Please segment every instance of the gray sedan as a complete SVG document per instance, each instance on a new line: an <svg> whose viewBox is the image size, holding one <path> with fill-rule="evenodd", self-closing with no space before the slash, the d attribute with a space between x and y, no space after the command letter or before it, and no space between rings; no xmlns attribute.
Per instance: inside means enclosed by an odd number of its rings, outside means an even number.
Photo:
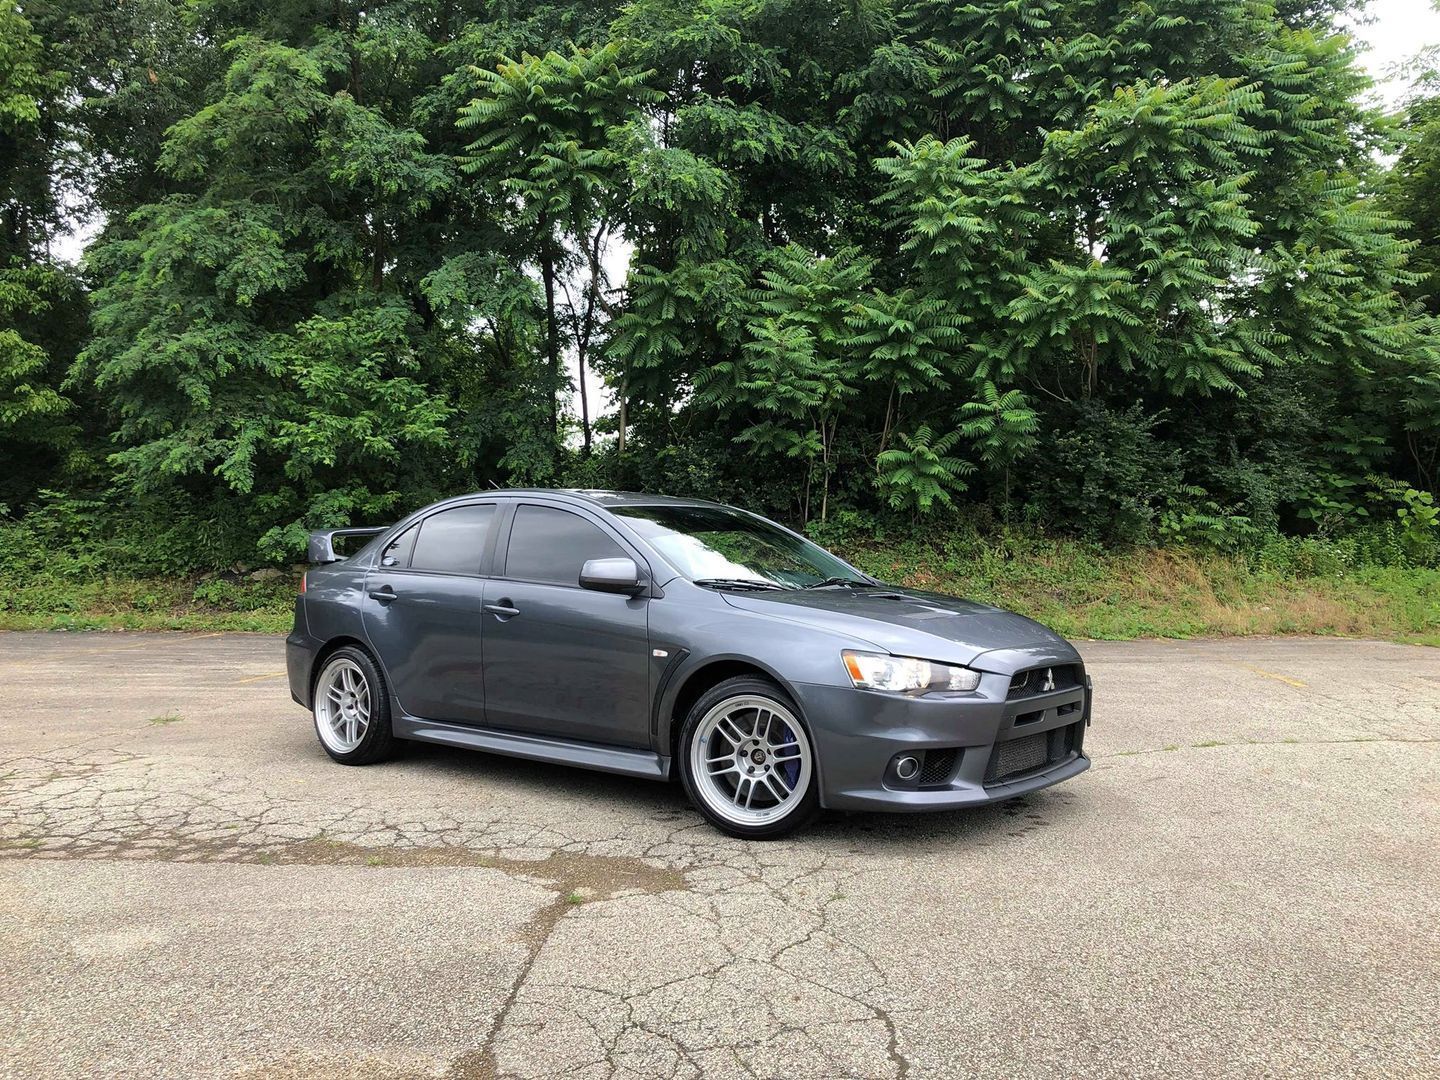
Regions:
<svg viewBox="0 0 1440 1080"><path fill-rule="evenodd" d="M292 697L312 712L321 745L338 763L364 765L390 757L398 740L420 740L661 780L679 778L698 810L720 830L754 840L787 834L823 808L911 811L969 806L1014 797L1071 778L1089 767L1082 740L1090 718L1091 688L1081 659L1071 643L1030 619L983 604L881 583L788 529L746 511L702 500L599 491L514 490L462 496L424 508L392 527L316 532L286 651ZM368 541L348 558L336 555L336 543Z"/></svg>

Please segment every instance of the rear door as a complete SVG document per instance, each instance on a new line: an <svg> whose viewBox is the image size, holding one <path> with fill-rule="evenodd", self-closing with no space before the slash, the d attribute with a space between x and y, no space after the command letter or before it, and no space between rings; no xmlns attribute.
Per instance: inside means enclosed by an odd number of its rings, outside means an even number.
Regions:
<svg viewBox="0 0 1440 1080"><path fill-rule="evenodd" d="M633 747L650 746L648 599L579 588L579 574L584 562L592 558L631 557L644 569L647 563L601 517L554 504L517 501L507 537L496 543L495 573L488 585L484 623L484 660L487 724L492 727Z"/></svg>
<svg viewBox="0 0 1440 1080"><path fill-rule="evenodd" d="M365 627L403 710L412 716L477 725L485 722L485 699L482 666L482 622L485 580L481 573L488 547L493 543L499 505L492 499L446 507L427 516L389 543L366 578Z"/></svg>

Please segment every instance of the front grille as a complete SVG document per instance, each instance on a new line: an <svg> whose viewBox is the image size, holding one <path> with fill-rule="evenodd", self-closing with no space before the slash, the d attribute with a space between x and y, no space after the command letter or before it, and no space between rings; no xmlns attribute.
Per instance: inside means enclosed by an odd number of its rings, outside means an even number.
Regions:
<svg viewBox="0 0 1440 1080"><path fill-rule="evenodd" d="M1011 699L1022 698L1041 693L1072 689L1081 685L1081 669L1076 665L1056 665L1045 667L1040 667L1017 673L1012 676L1007 697ZM1047 688L1047 672L1049 681L1053 681L1053 687Z"/></svg>
<svg viewBox="0 0 1440 1080"><path fill-rule="evenodd" d="M929 750L925 752L917 786L924 787L943 785L949 781L954 770L958 750L952 749Z"/></svg>
<svg viewBox="0 0 1440 1080"><path fill-rule="evenodd" d="M1080 724L1071 725L999 743L994 747L984 778L984 784L1003 783L1026 774L1038 771L1064 760L1074 752Z"/></svg>

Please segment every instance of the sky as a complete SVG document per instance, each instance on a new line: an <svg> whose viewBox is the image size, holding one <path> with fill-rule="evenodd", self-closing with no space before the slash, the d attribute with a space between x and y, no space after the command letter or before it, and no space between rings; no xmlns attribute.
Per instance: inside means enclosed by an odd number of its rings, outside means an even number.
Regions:
<svg viewBox="0 0 1440 1080"><path fill-rule="evenodd" d="M1393 69L1409 59L1422 48L1440 45L1440 12L1436 8L1434 0L1372 0L1367 6L1363 21L1353 27L1355 37L1369 46L1362 54L1362 62L1379 85L1377 91L1384 102L1392 107L1401 103L1405 95L1406 87L1402 79L1389 77Z"/></svg>

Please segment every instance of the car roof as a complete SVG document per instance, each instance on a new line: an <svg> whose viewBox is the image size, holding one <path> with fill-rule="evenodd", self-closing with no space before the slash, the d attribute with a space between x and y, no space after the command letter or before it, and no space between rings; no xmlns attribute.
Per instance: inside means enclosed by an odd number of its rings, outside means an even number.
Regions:
<svg viewBox="0 0 1440 1080"><path fill-rule="evenodd" d="M471 498L477 496L519 496L532 495L561 496L606 508L639 505L663 505L721 507L725 504L698 498L670 496L650 493L594 489L523 488L519 489L499 489L474 493L456 498Z"/></svg>

